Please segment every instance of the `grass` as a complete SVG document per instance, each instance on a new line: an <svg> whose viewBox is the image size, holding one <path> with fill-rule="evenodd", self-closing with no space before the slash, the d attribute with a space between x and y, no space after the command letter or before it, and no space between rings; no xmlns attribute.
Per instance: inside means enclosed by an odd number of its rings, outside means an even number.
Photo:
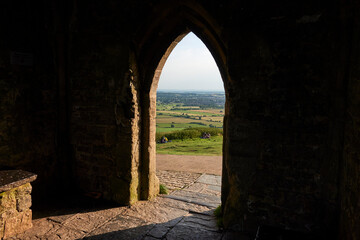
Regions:
<svg viewBox="0 0 360 240"><path fill-rule="evenodd" d="M184 114L195 116L223 116L223 113L212 111L206 110L182 110L178 109L180 110L161 110L157 111L157 115L159 116L174 115L180 115Z"/></svg>
<svg viewBox="0 0 360 240"><path fill-rule="evenodd" d="M156 146L156 151L160 154L183 155L197 155L218 156L222 156L222 150L223 136L213 136L209 139L205 139L197 138L193 139L177 140L172 140L172 142L161 144L158 143Z"/></svg>
<svg viewBox="0 0 360 240"><path fill-rule="evenodd" d="M169 122L171 123L157 123L157 127L169 128L171 128L171 125L174 125L175 127L176 128L187 128L193 125L189 121L188 123L174 122L175 123ZM176 129L170 130L172 129L169 130L171 131L178 130ZM194 125L198 126L200 125L196 124Z"/></svg>
<svg viewBox="0 0 360 240"><path fill-rule="evenodd" d="M175 131L164 133L156 133L156 140L157 142L161 140L162 136L166 135L166 137L170 140L177 140L194 139L198 139L202 137L204 133L208 133L215 137L215 136L219 136L223 135L223 130L220 128L199 127L193 127L195 128L187 128L183 130L179 131Z"/></svg>
<svg viewBox="0 0 360 240"><path fill-rule="evenodd" d="M173 110L169 111L170 114L170 112L174 113L183 113L191 115L202 116L204 115L209 116L215 115L220 116L224 115L222 114L215 113L199 110Z"/></svg>
<svg viewBox="0 0 360 240"><path fill-rule="evenodd" d="M186 129L185 127L183 128L179 127L181 128L162 127L157 127L156 132L159 133L167 133L173 130L175 130L173 131L180 130L178 131Z"/></svg>
<svg viewBox="0 0 360 240"><path fill-rule="evenodd" d="M158 104L157 108L156 127L156 142L160 141L161 136L165 135L171 142L164 144L157 144L157 153L163 154L186 155L203 155L218 156L222 155L222 140L222 136L223 116L223 109L199 109L199 107L190 107L171 103L173 104ZM211 134L211 139L201 139L203 132L207 132Z"/></svg>
<svg viewBox="0 0 360 240"><path fill-rule="evenodd" d="M224 109L201 109L197 110L193 110L196 112L200 112L205 113L215 114L224 115Z"/></svg>
<svg viewBox="0 0 360 240"><path fill-rule="evenodd" d="M190 118L178 117L168 116L162 117L164 116L158 116L156 119L156 123L167 123L171 124L172 122L179 123L185 123L196 122L200 122L206 124L207 124L207 121L203 120L201 120Z"/></svg>
<svg viewBox="0 0 360 240"><path fill-rule="evenodd" d="M184 129L193 128L203 127L207 127L209 126L198 125L200 124L188 123L157 123L156 133L167 133L175 131L179 131ZM171 125L174 125L174 127L171 127ZM216 124L212 124L215 125L216 127ZM194 123L194 120L193 121Z"/></svg>
<svg viewBox="0 0 360 240"><path fill-rule="evenodd" d="M223 228L223 224L222 211L221 205L219 205L214 211L214 215L216 219L218 228Z"/></svg>
<svg viewBox="0 0 360 240"><path fill-rule="evenodd" d="M201 121L192 119L179 119L169 118L169 120L161 119L159 122L158 119L156 125L157 127L156 132L169 132L181 130L187 128L209 127L210 124L218 128L221 128L223 124L222 122ZM171 125L175 125L172 129ZM206 125L201 125L204 124Z"/></svg>
<svg viewBox="0 0 360 240"><path fill-rule="evenodd" d="M167 194L165 195L169 194L169 190L168 189L164 184L160 184L159 189L160 187L159 192L161 194Z"/></svg>
<svg viewBox="0 0 360 240"><path fill-rule="evenodd" d="M171 128L171 124L178 130L190 127L199 127L199 124L194 124L195 122L198 123L203 124L203 126L209 126L211 125L220 128L223 126L223 110L215 109L211 109L179 110L170 110L174 105L162 105L160 110L157 111L156 123L158 128L156 132L163 132L175 130L176 129L172 129L167 130L164 128Z"/></svg>

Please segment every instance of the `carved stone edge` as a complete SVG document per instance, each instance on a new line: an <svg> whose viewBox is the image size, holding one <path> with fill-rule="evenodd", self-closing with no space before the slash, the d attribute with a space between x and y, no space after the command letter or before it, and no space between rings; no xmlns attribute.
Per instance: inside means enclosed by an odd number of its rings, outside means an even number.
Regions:
<svg viewBox="0 0 360 240"><path fill-rule="evenodd" d="M0 171L0 193L3 192L8 191L14 188L18 187L27 183L33 182L37 177L37 175L33 173L21 170L7 170L5 171Z"/></svg>

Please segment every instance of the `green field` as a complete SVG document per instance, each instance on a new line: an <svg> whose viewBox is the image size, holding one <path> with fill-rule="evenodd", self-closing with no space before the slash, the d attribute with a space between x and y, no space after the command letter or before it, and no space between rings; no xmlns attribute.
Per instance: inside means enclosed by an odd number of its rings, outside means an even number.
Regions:
<svg viewBox="0 0 360 240"><path fill-rule="evenodd" d="M157 108L156 127L158 133L174 131L194 127L204 127L223 128L223 109L200 109L200 107L192 106L184 106L180 104L158 104Z"/></svg>
<svg viewBox="0 0 360 240"><path fill-rule="evenodd" d="M157 143L156 148L157 153L161 154L184 155L197 155L218 156L222 156L222 148L223 136L216 136L209 139L194 138L196 139L174 140L172 142L164 143L163 144Z"/></svg>
<svg viewBox="0 0 360 240"><path fill-rule="evenodd" d="M157 135L157 153L162 154L187 155L208 155L217 156L222 154L222 144L223 140L222 133L224 109L212 108L208 108L204 109L199 106L184 106L184 104L173 104L175 103L163 104L159 103L157 106L156 129ZM211 139L204 139L200 138L203 132L211 132ZM171 142L160 144L160 139L163 135L169 138Z"/></svg>

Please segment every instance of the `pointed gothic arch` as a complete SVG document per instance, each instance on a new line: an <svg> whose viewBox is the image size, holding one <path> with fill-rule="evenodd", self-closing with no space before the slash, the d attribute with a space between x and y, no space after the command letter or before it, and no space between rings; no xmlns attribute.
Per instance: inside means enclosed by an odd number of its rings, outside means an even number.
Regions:
<svg viewBox="0 0 360 240"><path fill-rule="evenodd" d="M211 53L219 69L224 85L226 96L230 78L227 71L226 52L224 45L221 40L219 29L216 24L203 9L189 1L181 4L174 4L172 9L163 9L159 8L155 13L158 17L161 13L162 18L156 17L157 21L149 26L144 26L143 34L138 38L141 48L137 54L138 68L141 73L140 77L141 89L140 93L141 105L141 153L141 172L140 195L142 199L150 199L157 193L158 183L156 175L156 145L155 141L156 129L156 124L155 120L156 112L156 92L160 75L164 65L168 57L177 44L185 36L191 31L204 43ZM227 116L229 107L227 102L225 106L224 127L223 160L223 177L222 200L225 201L228 190L226 176L226 168L227 152L225 149L229 146L226 140Z"/></svg>

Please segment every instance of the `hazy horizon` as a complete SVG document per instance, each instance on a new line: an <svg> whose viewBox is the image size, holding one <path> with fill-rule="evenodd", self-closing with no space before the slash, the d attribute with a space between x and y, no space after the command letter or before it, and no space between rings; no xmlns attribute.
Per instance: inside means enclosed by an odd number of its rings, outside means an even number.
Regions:
<svg viewBox="0 0 360 240"><path fill-rule="evenodd" d="M164 66L159 80L158 91L224 91L223 81L222 81L221 76L215 61L211 54L205 45L194 33L191 32L183 38L172 51Z"/></svg>
<svg viewBox="0 0 360 240"><path fill-rule="evenodd" d="M225 93L225 91L223 90L213 90L197 89L157 89L157 92L214 92L219 93L217 92Z"/></svg>

